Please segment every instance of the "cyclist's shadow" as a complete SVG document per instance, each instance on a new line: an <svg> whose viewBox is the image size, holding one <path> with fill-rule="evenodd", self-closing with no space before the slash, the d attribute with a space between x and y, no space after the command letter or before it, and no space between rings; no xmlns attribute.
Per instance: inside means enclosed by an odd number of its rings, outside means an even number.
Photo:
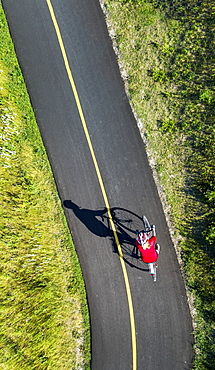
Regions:
<svg viewBox="0 0 215 370"><path fill-rule="evenodd" d="M84 208L79 207L79 206L70 200L65 200L63 203L64 207L69 208L67 209L72 209L75 215L88 229L90 231L94 234L101 237L113 237L113 234L110 228L105 225L103 221L104 217L104 216L107 212L106 208L97 210L92 210ZM97 218L98 217L102 218L101 219L101 220Z"/></svg>
<svg viewBox="0 0 215 370"><path fill-rule="evenodd" d="M136 234L136 229L140 229L142 226L142 219L136 214L123 208L115 207L111 209L112 219L114 223L116 229L119 242L123 252L124 261L131 266L141 270L145 270L142 263L140 263L138 253L134 245L135 238ZM87 227L89 231L98 236L103 238L109 237L112 243L114 253L119 253L115 238L114 238L112 229L110 225L110 219L106 208L96 210L92 210L80 207L76 204L70 200L64 200L63 203L64 207L72 210L76 217Z"/></svg>

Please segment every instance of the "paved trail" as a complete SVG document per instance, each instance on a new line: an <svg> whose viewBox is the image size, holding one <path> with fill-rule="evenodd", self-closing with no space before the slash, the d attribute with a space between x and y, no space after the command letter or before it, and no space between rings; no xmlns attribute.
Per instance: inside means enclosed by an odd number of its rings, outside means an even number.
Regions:
<svg viewBox="0 0 215 370"><path fill-rule="evenodd" d="M45 144L60 196L75 243L82 267L86 285L91 319L92 339L92 370L183 370L192 368L193 348L192 325L184 287L176 256L169 234L161 204L147 159L145 149L128 102L102 12L98 0L55 0L51 2L43 0L2 0L21 67L23 71L40 130ZM143 213L157 226L158 241L161 246L157 282L153 283L144 264L132 254L135 230L142 225L140 218ZM120 244L119 248L111 228L111 224L107 210L107 201L110 208ZM74 95L74 90L68 77L68 71L72 72L78 96ZM63 46L68 60L67 70L62 54ZM59 45L59 36L55 33L58 25L63 44ZM121 247L124 259L119 257ZM88 126L84 131L83 122ZM52 5L54 13L49 13ZM56 16L57 24L52 23ZM77 106L80 98L81 107Z"/></svg>

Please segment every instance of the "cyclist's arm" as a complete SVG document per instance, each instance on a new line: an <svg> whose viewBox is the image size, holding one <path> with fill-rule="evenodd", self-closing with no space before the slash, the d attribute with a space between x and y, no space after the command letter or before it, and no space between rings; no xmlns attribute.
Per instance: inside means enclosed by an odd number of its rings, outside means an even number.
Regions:
<svg viewBox="0 0 215 370"><path fill-rule="evenodd" d="M142 231L142 232L147 234L148 233L152 232L152 237L155 236L156 236L155 225L150 225L153 227L151 229L147 231L143 230Z"/></svg>

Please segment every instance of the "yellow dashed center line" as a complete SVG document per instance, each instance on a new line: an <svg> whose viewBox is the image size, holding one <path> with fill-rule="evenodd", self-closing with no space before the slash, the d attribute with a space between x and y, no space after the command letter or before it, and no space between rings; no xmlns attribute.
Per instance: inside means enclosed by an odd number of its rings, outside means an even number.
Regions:
<svg viewBox="0 0 215 370"><path fill-rule="evenodd" d="M67 56L61 34L60 30L52 5L51 0L46 0L50 13L52 20L57 36L60 47L65 65L68 76L73 92L78 110L87 141L91 154L100 186L110 221L111 226L114 236L115 241L118 249L119 256L121 263L126 288L129 310L130 315L131 331L132 343L133 365L133 370L137 369L136 339L135 326L133 305L132 300L130 286L128 276L123 257L122 249L120 244L114 222L113 221L110 208L109 203L100 171L94 151L85 119L79 97L73 77L69 64Z"/></svg>

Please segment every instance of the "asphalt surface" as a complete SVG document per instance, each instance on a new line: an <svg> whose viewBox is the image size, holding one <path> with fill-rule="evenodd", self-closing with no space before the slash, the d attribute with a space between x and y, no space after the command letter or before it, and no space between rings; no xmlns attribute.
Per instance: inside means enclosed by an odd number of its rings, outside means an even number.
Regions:
<svg viewBox="0 0 215 370"><path fill-rule="evenodd" d="M123 253L133 302L137 349L137 370L183 370L192 368L193 352L192 323L188 307L185 289L159 197L148 162L144 146L128 102L101 8L98 0L52 0L53 6L77 89L93 146L117 230ZM31 100L52 168L59 193L73 237L82 268L86 286L91 320L92 357L91 366L92 370L134 370L132 363L133 352L129 309L124 277L118 253L109 222L102 193L66 70L49 10L45 0L2 0L19 61L26 81ZM156 224L158 240L161 247L156 284L152 280L145 265L132 254L136 228L141 228L141 214L146 215L150 222Z"/></svg>

